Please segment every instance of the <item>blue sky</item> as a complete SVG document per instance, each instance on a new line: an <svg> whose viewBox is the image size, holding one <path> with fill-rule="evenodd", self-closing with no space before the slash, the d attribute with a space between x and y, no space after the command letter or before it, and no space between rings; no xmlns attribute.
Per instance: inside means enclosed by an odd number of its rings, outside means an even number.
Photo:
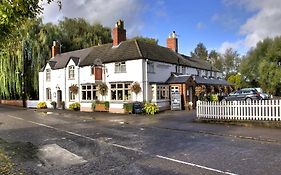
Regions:
<svg viewBox="0 0 281 175"><path fill-rule="evenodd" d="M124 19L128 37L141 36L151 37L158 39L160 45L166 46L166 37L173 31L177 32L179 39L179 52L189 55L199 42L204 43L208 50L214 49L223 53L225 49L231 47L238 51L240 54L244 54L259 41L267 37L273 37L281 34L281 0L78 0L62 0L63 7L60 12L55 4L46 6L43 14L44 22L51 22L56 23L65 16L73 18L80 17L87 19L90 23L99 22L104 25L112 28L118 19Z"/></svg>

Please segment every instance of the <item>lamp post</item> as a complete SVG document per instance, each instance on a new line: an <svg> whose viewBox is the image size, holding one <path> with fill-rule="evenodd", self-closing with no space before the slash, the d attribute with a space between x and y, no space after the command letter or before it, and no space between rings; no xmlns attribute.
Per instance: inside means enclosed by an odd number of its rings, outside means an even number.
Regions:
<svg viewBox="0 0 281 175"><path fill-rule="evenodd" d="M22 79L22 99L24 109L26 106L26 82L25 84L26 80L26 75L25 77L26 69L26 58L28 55L27 51L28 53L25 43L27 41L24 41L23 44L23 50L22 65L22 71L21 75Z"/></svg>

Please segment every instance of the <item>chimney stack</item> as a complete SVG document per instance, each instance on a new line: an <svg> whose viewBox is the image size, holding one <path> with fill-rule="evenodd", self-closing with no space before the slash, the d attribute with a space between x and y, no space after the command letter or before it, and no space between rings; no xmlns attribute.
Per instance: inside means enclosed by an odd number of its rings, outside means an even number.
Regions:
<svg viewBox="0 0 281 175"><path fill-rule="evenodd" d="M60 54L60 46L58 42L57 41L53 41L52 52L52 58L53 58L58 54Z"/></svg>
<svg viewBox="0 0 281 175"><path fill-rule="evenodd" d="M173 31L173 33L169 35L169 37L167 39L167 48L169 48L176 52L178 52L178 39L177 39L175 31Z"/></svg>
<svg viewBox="0 0 281 175"><path fill-rule="evenodd" d="M113 30L113 46L117 46L121 43L119 42L126 41L126 30L124 28L124 21L120 20L115 24L115 28Z"/></svg>

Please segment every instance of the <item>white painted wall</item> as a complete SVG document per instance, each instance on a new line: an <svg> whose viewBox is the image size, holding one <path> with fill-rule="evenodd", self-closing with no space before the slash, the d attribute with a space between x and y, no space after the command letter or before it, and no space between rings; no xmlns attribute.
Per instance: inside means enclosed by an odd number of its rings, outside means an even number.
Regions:
<svg viewBox="0 0 281 175"><path fill-rule="evenodd" d="M134 60L126 61L126 72L124 73L116 73L115 70L115 63L109 63L104 65L105 70L105 74L103 76L103 81L108 85L109 89L108 95L105 98L106 101L110 101L111 94L110 91L110 83L113 82L136 82L140 83L141 87L142 87L142 91L137 95L137 99L138 101L142 101L143 99L144 82L143 81L143 60L141 59L137 60ZM136 97L134 93L132 93L132 100L135 101L136 99Z"/></svg>
<svg viewBox="0 0 281 175"><path fill-rule="evenodd" d="M172 72L176 72L176 65L174 65L166 63L158 62L154 61L150 61L154 63L154 72L152 73L148 73L148 82L166 82L169 77L170 77L171 73Z"/></svg>

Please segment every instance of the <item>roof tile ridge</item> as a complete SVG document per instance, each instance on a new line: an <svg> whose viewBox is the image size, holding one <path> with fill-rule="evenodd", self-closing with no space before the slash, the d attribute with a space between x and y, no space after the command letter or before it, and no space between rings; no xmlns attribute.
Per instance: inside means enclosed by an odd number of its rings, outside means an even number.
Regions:
<svg viewBox="0 0 281 175"><path fill-rule="evenodd" d="M138 52L141 58L142 56L143 58L143 55L139 46L139 44L137 40L135 40L135 42Z"/></svg>

